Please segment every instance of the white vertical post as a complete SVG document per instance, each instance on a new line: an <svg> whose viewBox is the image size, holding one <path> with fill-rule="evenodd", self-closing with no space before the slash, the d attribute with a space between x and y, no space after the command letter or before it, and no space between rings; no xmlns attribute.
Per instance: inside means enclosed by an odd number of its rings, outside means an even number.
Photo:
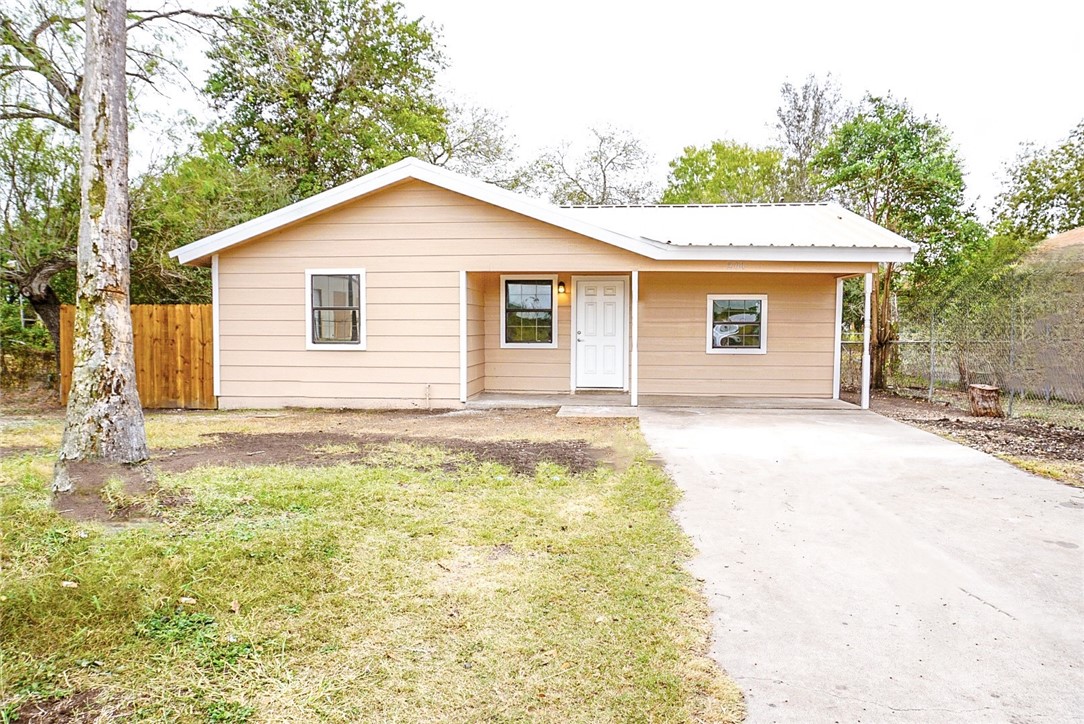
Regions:
<svg viewBox="0 0 1084 724"><path fill-rule="evenodd" d="M467 272L464 270L459 272L459 371L460 403L467 403L467 365L468 361L467 342Z"/></svg>
<svg viewBox="0 0 1084 724"><path fill-rule="evenodd" d="M833 399L840 399L841 374L842 317L844 282L844 278L836 278L835 318L834 351L833 362Z"/></svg>
<svg viewBox="0 0 1084 724"><path fill-rule="evenodd" d="M221 395L221 381L220 312L219 257L217 253L211 256L212 298L212 324L213 328L212 343L213 365L213 394L217 397Z"/></svg>
<svg viewBox="0 0 1084 724"><path fill-rule="evenodd" d="M871 299L873 280L873 273L866 273L864 280L864 301L863 334L862 374L861 389L861 409L869 409L870 387L870 355Z"/></svg>
<svg viewBox="0 0 1084 724"><path fill-rule="evenodd" d="M638 312L639 290L639 272L635 270L631 272L631 298L630 302L631 312L631 349L630 372L630 405L634 407L638 406Z"/></svg>

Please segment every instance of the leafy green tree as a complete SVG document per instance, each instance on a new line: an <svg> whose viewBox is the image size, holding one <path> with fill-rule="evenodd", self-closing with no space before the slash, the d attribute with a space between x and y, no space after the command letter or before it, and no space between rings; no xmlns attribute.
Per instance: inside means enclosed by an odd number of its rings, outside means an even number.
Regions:
<svg viewBox="0 0 1084 724"><path fill-rule="evenodd" d="M47 329L56 354L59 350L61 298L53 287L54 276L75 266L75 250L79 224L78 146L65 134L59 133L49 126L25 120L0 124L0 260L0 278L29 301Z"/></svg>
<svg viewBox="0 0 1084 724"><path fill-rule="evenodd" d="M1005 190L995 200L995 222L1000 229L1021 239L1036 240L1084 225L1084 119L1070 133L1066 140L1053 148L1045 149L1026 146L1013 164L1009 167Z"/></svg>
<svg viewBox="0 0 1084 724"><path fill-rule="evenodd" d="M652 158L640 141L629 131L612 127L589 128L590 137L586 143L575 145L567 141L556 147L545 150L529 167L525 173L527 190L532 194L547 197L554 204L595 205L636 204L648 203L654 200L655 189L648 176Z"/></svg>
<svg viewBox="0 0 1084 724"><path fill-rule="evenodd" d="M739 203L772 203L784 200L786 186L782 151L770 148L759 149L732 141L718 140L705 147L690 146L685 148L683 154L670 162L668 185L662 195L662 204Z"/></svg>
<svg viewBox="0 0 1084 724"><path fill-rule="evenodd" d="M0 277L29 300L48 330L56 350L59 345L59 308L61 301L73 301L77 234L79 225L78 136L82 129L87 7L75 0L12 0L0 10L0 163L3 167L0 192L4 219ZM125 64L121 79L131 96L150 84L176 76L181 66L171 55L175 30L200 31L192 22L205 23L221 16L190 9L173 7L156 10L125 10Z"/></svg>
<svg viewBox="0 0 1084 724"><path fill-rule="evenodd" d="M907 271L911 280L918 280L951 262L983 229L974 220L973 211L965 206L962 165L947 130L937 121L918 115L905 101L868 95L852 118L839 125L812 161L813 170L820 175L825 193L853 211L919 244L916 258ZM871 369L873 386L883 388L890 350L898 335L892 305L900 270L897 264L886 263L877 272L872 309Z"/></svg>
<svg viewBox="0 0 1084 724"><path fill-rule="evenodd" d="M290 180L298 197L312 195L398 160L445 138L446 115L434 91L435 77L444 63L432 30L420 20L406 19L398 3L373 0L250 0L243 8L233 10L231 21L213 41L208 55L213 65L205 88L216 109L227 116L220 129L235 144L229 158L241 168L255 161Z"/></svg>
<svg viewBox="0 0 1084 724"><path fill-rule="evenodd" d="M229 159L230 146L217 134L205 134L198 149L169 157L158 167L140 177L133 186L131 194L131 227L137 250L132 255L132 303L206 303L211 301L210 277L206 269L183 267L167 255L173 249L287 205L292 184L255 164L238 169Z"/></svg>

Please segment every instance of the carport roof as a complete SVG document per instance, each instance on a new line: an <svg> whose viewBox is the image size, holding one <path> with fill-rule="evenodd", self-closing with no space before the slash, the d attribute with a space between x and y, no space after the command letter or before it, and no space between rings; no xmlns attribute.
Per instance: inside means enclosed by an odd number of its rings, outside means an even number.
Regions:
<svg viewBox="0 0 1084 724"><path fill-rule="evenodd" d="M794 247L896 249L913 249L914 245L892 232L832 203L804 203L797 204L646 205L630 206L569 206L561 209L569 215L611 230L657 243L680 247Z"/></svg>

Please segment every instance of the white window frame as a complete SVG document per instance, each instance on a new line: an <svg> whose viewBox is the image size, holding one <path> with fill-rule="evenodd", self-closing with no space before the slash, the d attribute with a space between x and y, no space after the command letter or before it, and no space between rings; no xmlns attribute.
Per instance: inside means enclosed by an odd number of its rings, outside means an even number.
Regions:
<svg viewBox="0 0 1084 724"><path fill-rule="evenodd" d="M357 351L366 349L366 280L364 268L319 268L305 270L305 328L306 350L333 351ZM350 342L320 343L313 341L312 279L313 275L357 275L359 279L359 340L355 343Z"/></svg>
<svg viewBox="0 0 1084 724"><path fill-rule="evenodd" d="M708 294L706 308L706 350L708 354L766 354L767 350L768 310L768 296L764 294ZM718 300L759 300L761 304L761 317L760 321L761 331L759 348L714 348L712 344L713 339L714 315L713 303Z"/></svg>
<svg viewBox="0 0 1084 724"><path fill-rule="evenodd" d="M558 291L558 274L516 274L516 275L500 275L500 348L507 349L558 349L558 310L559 306ZM553 335L551 343L519 343L506 341L506 281L529 281L531 280L550 280L552 290L551 297L553 305L552 318Z"/></svg>

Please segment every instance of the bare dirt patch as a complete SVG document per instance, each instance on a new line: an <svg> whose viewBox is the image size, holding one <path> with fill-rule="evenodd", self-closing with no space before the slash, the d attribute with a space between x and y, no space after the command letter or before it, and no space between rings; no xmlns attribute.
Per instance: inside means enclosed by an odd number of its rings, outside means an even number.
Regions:
<svg viewBox="0 0 1084 724"><path fill-rule="evenodd" d="M556 440L547 442L520 440L475 440L459 438L415 437L389 434L367 433L352 434L337 432L298 432L250 434L246 433L220 433L208 435L209 444L172 451L156 456L154 463L159 470L170 472L182 472L201 466L291 465L313 467L341 464L364 464L377 449L392 443L409 443L413 445L438 447L453 452L469 454L479 461L504 464L517 473L532 474L539 463L546 462L566 467L574 474L596 468L604 453L582 440Z"/></svg>
<svg viewBox="0 0 1084 724"><path fill-rule="evenodd" d="M89 724L97 720L101 712L97 702L98 690L90 690L75 693L59 699L25 701L16 711L14 721L24 724Z"/></svg>
<svg viewBox="0 0 1084 724"><path fill-rule="evenodd" d="M1051 472L1047 476L1077 485L1084 485L1084 430L1028 418L994 418L972 417L951 400L934 403L884 392L874 392L871 398L871 409L883 415L953 439L969 446L1014 462L1022 461L1024 469L1044 475L1044 468Z"/></svg>
<svg viewBox="0 0 1084 724"><path fill-rule="evenodd" d="M74 520L123 521L145 520L151 517L138 499L149 497L156 489L151 468L145 465L128 465L90 461L68 463L68 469L73 485L73 491L69 493L58 493L53 496L53 506L64 517Z"/></svg>
<svg viewBox="0 0 1084 724"><path fill-rule="evenodd" d="M68 464L74 486L73 492L57 494L53 499L54 509L71 520L123 523L153 520L160 514L147 509L152 499L158 509L185 505L186 497L160 490L153 480L158 472L179 473L205 466L243 467L277 465L320 467L344 464L366 464L390 444L405 443L467 454L477 461L500 463L521 474L533 474L540 463L552 463L566 468L573 474L592 470L604 461L610 450L594 447L584 440L529 441L525 440L477 440L368 433L351 434L337 432L307 431L278 433L208 433L207 444L167 451L155 451L149 464L132 466L90 461Z"/></svg>

